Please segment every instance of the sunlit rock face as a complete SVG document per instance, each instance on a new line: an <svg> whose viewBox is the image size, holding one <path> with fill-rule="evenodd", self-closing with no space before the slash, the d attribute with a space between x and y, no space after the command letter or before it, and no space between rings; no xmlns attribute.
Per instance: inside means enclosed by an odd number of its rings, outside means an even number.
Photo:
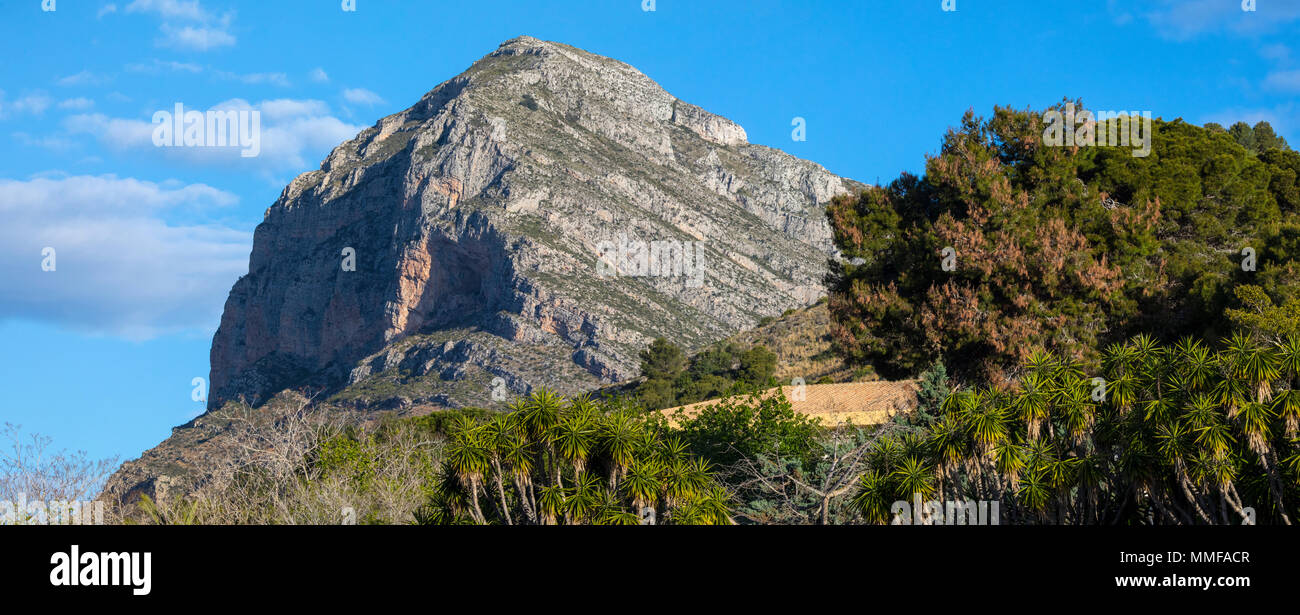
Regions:
<svg viewBox="0 0 1300 615"><path fill-rule="evenodd" d="M336 391L394 371L428 382L405 402L450 405L498 405L492 382L516 395L544 385L568 394L637 375L637 352L660 335L694 349L790 308L811 304L821 296L826 259L835 254L822 207L834 196L863 186L771 148L749 144L740 125L675 98L633 67L567 46L524 37L508 41L462 74L436 87L409 109L385 118L334 150L319 168L293 180L257 227L248 273L233 286L211 352L211 409L240 397L256 405L285 388ZM694 258L684 265L676 261L684 250Z"/></svg>

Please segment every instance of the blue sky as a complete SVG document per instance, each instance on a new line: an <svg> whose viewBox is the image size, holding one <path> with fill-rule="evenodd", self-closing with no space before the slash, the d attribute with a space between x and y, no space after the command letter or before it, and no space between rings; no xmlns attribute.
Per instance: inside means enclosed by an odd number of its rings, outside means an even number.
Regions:
<svg viewBox="0 0 1300 615"><path fill-rule="evenodd" d="M944 11L942 0L843 1L655 0L649 12L643 0L473 2L358 0L352 13L338 1L55 0L50 12L40 0L0 0L0 140L0 406L0 419L52 436L57 446L133 458L203 409L191 398L193 378L208 376L208 349L229 287L246 269L253 229L289 179L317 167L330 148L460 72L508 38L524 34L573 45L627 62L680 98L740 122L752 140L819 162L837 173L871 183L922 170L925 157L968 108L985 115L996 105L1042 108L1067 96L1104 110L1140 110L1199 123L1267 120L1295 146L1300 138L1300 0L1257 0L1254 11L1243 11L1241 0L1024 1L956 0L956 11ZM157 149L150 140L152 115L179 102L192 109L253 108L262 111L262 153L251 159L227 149ZM807 141L790 139L794 117L806 118ZM42 271L42 248L56 247L55 271Z"/></svg>

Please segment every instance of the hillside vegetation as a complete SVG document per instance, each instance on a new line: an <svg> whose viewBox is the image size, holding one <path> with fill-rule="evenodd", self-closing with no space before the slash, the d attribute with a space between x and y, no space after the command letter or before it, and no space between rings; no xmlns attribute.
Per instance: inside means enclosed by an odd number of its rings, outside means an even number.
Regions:
<svg viewBox="0 0 1300 615"><path fill-rule="evenodd" d="M871 364L890 377L915 373L940 358L966 376L996 377L1040 346L1082 359L1096 359L1104 346L1143 332L1169 341L1185 334L1214 339L1227 333L1234 325L1225 311L1295 302L1298 269L1294 260L1300 240L1300 154L1277 146L1256 154L1239 144L1228 131L1156 119L1150 156L1136 158L1128 147L1053 147L1044 145L1042 113L998 107L991 118L981 119L970 112L945 136L940 153L927 159L924 176L903 175L889 184L832 201L829 210L838 246L850 260L832 271L830 308L837 348L852 362ZM1255 297L1254 307L1240 300L1247 293ZM1250 133L1271 134L1264 124Z"/></svg>
<svg viewBox="0 0 1300 615"><path fill-rule="evenodd" d="M879 439L853 502L867 521L885 522L891 502L916 498L998 501L1011 522L1027 523L1130 524L1290 523L1300 502L1300 337L1296 255L1300 253L1300 158L1267 124L1201 127L1157 118L1150 156L1133 156L1131 148L1046 146L1042 112L999 108L986 120L967 112L919 177L905 174L886 186L832 201L829 212L839 246L850 260L832 271L830 308L836 349L852 365L873 365L888 375L908 375L941 360L965 386L942 392L941 411L898 440Z"/></svg>

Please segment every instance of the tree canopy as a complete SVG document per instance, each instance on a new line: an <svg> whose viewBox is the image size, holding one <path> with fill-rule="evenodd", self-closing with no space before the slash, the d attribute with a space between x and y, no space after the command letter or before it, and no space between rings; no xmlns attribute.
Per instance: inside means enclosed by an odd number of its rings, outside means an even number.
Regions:
<svg viewBox="0 0 1300 615"><path fill-rule="evenodd" d="M1044 113L1000 107L987 120L967 111L959 126L948 130L939 153L928 157L924 176L903 175L890 183L833 201L827 211L845 261L834 266L829 278L836 347L852 361L873 364L887 377L912 376L940 358L960 375L997 375L1026 358L1030 348L1043 347L1077 358L1095 358L1099 348L1142 331L1167 340L1183 335L1222 336L1230 326L1223 312L1243 307L1235 288L1250 283L1278 304L1295 294L1297 268L1294 259L1300 240L1300 154L1286 148L1265 123L1249 129L1254 147L1243 147L1239 134L1155 118L1150 155L1137 157L1130 147L1055 147L1044 144ZM1256 154L1260 140L1279 146ZM1095 125L1098 135L1118 118Z"/></svg>

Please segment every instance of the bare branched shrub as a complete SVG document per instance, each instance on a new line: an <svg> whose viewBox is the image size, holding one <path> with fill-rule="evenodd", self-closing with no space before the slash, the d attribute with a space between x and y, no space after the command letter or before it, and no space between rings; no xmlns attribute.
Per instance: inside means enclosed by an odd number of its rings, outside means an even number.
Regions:
<svg viewBox="0 0 1300 615"><path fill-rule="evenodd" d="M874 434L861 428L843 427L827 431L817 441L819 458L811 464L797 458L763 453L753 456L743 456L727 470L727 477L734 486L742 503L737 514L750 522L764 524L839 524L855 522L854 516L847 508L847 503L867 467L866 456L872 442L884 429L877 429Z"/></svg>
<svg viewBox="0 0 1300 615"><path fill-rule="evenodd" d="M84 451L51 450L52 438L38 434L22 434L21 426L6 422L0 432L3 444L0 448L0 500L16 500L20 494L25 494L28 500L57 501L89 500L95 495L102 482L117 465L117 457L92 461Z"/></svg>
<svg viewBox="0 0 1300 615"><path fill-rule="evenodd" d="M13 502L25 501L30 502L58 503L64 508L70 503L92 500L108 474L117 466L117 457L97 460L89 459L86 451L51 450L52 438L38 434L23 434L20 426L6 422L0 432L0 497L0 501ZM14 511L21 520L28 512Z"/></svg>
<svg viewBox="0 0 1300 615"><path fill-rule="evenodd" d="M286 410L239 408L226 435L229 454L185 500L195 506L194 522L208 524L290 524L409 523L414 510L424 502L440 457L441 441L428 440L408 424L399 422L375 428L359 428L347 415L318 410L309 399L303 399ZM176 503L162 503L157 506L165 513Z"/></svg>

